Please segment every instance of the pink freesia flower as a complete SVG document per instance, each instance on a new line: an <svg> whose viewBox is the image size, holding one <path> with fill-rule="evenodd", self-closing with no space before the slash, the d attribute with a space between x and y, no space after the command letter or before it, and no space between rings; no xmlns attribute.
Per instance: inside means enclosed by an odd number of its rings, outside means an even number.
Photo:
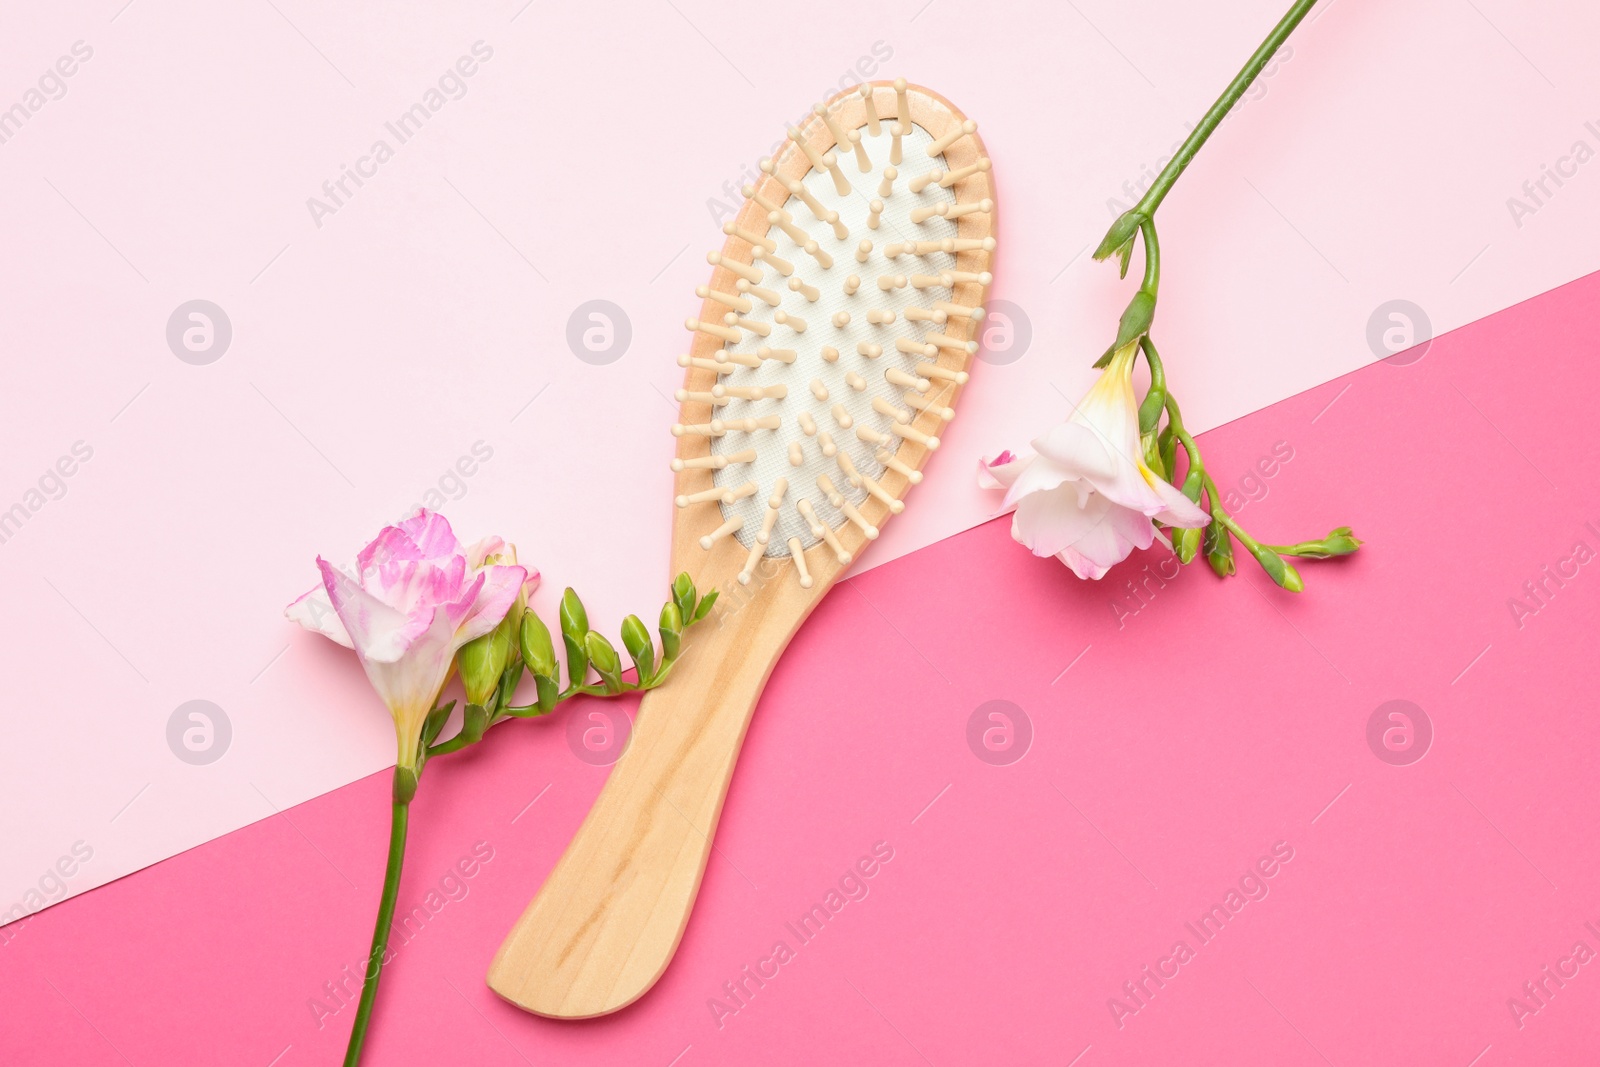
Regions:
<svg viewBox="0 0 1600 1067"><path fill-rule="evenodd" d="M981 462L979 486L1007 490L1000 511L1014 509L1012 536L1038 556L1058 556L1079 578L1098 579L1137 548L1148 548L1157 536L1154 523L1193 528L1206 526L1211 516L1144 464L1138 424L1138 405L1132 378L1136 344L1119 350L1069 419L1032 442L1036 453L1019 457L1008 450Z"/></svg>
<svg viewBox="0 0 1600 1067"><path fill-rule="evenodd" d="M423 722L448 677L458 648L495 628L539 574L517 564L514 549L495 536L463 548L445 518L423 508L397 525L386 527L357 556L353 570L337 567L318 557L323 583L287 606L287 617L353 650L395 720L401 766L415 766Z"/></svg>

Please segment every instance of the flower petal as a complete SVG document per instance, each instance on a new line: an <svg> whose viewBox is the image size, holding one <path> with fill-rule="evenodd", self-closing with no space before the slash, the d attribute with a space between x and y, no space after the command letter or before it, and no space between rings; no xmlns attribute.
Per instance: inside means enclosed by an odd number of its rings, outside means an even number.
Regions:
<svg viewBox="0 0 1600 1067"><path fill-rule="evenodd" d="M446 609L442 606L434 611L427 625L418 633L405 654L392 661L384 662L362 657L362 663L370 682L394 717L397 735L399 763L406 765L414 761L423 723L448 677L455 655L454 627Z"/></svg>
<svg viewBox="0 0 1600 1067"><path fill-rule="evenodd" d="M448 521L442 515L420 507L417 512L402 521L399 526L416 545L421 554L420 558L430 560L440 560L459 554L461 547Z"/></svg>
<svg viewBox="0 0 1600 1067"><path fill-rule="evenodd" d="M1033 442L1035 449L1058 467L1071 472L1073 477L1085 479L1096 483L1115 479L1121 468L1132 465L1132 457L1123 458L1113 452L1115 441L1110 441L1094 428L1079 421L1069 420L1054 427L1043 436Z"/></svg>
<svg viewBox="0 0 1600 1067"><path fill-rule="evenodd" d="M1106 505L1103 498L1092 496L1089 508L1080 507L1075 492L1069 487L1030 493L1018 502L1012 524L1013 537L1038 556L1053 556L1091 533L1094 527L1104 519Z"/></svg>
<svg viewBox="0 0 1600 1067"><path fill-rule="evenodd" d="M1013 481L1002 502L1002 510L1016 506L1019 501L1031 494L1053 491L1065 483L1075 483L1078 476L1076 472L1063 467L1041 453L1034 455Z"/></svg>
<svg viewBox="0 0 1600 1067"><path fill-rule="evenodd" d="M370 571L398 561L416 560L422 557L415 543L406 532L397 526L385 526L375 538L358 553L356 563L358 573L364 576Z"/></svg>
<svg viewBox="0 0 1600 1067"><path fill-rule="evenodd" d="M432 622L431 614L418 620L387 604L365 589L357 580L318 557L317 562L323 574L324 588L332 605L351 640L351 645L363 662L393 663L405 655L415 640Z"/></svg>
<svg viewBox="0 0 1600 1067"><path fill-rule="evenodd" d="M527 570L521 566L492 566L479 573L469 602L465 600L462 615L456 623L456 639L458 646L493 630L503 619L514 603L527 575Z"/></svg>
<svg viewBox="0 0 1600 1067"><path fill-rule="evenodd" d="M1152 517L1170 526L1189 528L1200 528L1210 524L1211 516L1193 502L1178 488L1147 469L1142 469L1142 473L1164 507Z"/></svg>
<svg viewBox="0 0 1600 1067"><path fill-rule="evenodd" d="M482 568L489 556L510 556L501 562L516 563L514 546L508 546L502 537L490 535L461 550L469 565L474 569Z"/></svg>
<svg viewBox="0 0 1600 1067"><path fill-rule="evenodd" d="M354 648L350 635L334 608L324 588L320 585L310 590L285 608L286 617L300 624L307 629L320 634L347 648Z"/></svg>
<svg viewBox="0 0 1600 1067"><path fill-rule="evenodd" d="M1103 518L1074 543L1064 548L1057 556L1079 577L1088 580L1098 580L1136 549L1146 549L1154 542L1155 530L1151 519L1138 512L1106 501Z"/></svg>
<svg viewBox="0 0 1600 1067"><path fill-rule="evenodd" d="M1016 455L1009 450L1005 450L995 456L981 458L979 466L978 483L981 489L1000 489L1009 488L1026 467L1033 457Z"/></svg>

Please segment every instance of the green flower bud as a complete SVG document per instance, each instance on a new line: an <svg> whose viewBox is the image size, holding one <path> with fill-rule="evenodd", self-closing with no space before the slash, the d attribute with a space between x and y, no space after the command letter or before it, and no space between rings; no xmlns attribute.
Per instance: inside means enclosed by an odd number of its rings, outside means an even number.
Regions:
<svg viewBox="0 0 1600 1067"><path fill-rule="evenodd" d="M457 663L468 700L471 704L486 705L496 690L510 657L511 645L511 630L505 619L493 630L463 645L458 653Z"/></svg>
<svg viewBox="0 0 1600 1067"><path fill-rule="evenodd" d="M1200 528L1180 528L1173 532L1172 540L1174 551L1180 562L1186 564L1192 561L1197 553L1200 544L1202 532Z"/></svg>
<svg viewBox="0 0 1600 1067"><path fill-rule="evenodd" d="M1323 540L1304 542L1279 550L1286 554L1303 558L1322 559L1352 554L1360 548L1363 542L1353 536L1350 526L1344 526L1331 531Z"/></svg>
<svg viewBox="0 0 1600 1067"><path fill-rule="evenodd" d="M1177 469L1176 456L1180 442L1170 425L1162 431L1159 445L1164 469L1171 474L1175 474ZM1191 499L1198 503L1199 488Z"/></svg>
<svg viewBox="0 0 1600 1067"><path fill-rule="evenodd" d="M636 668L639 682L643 683L649 680L654 670L654 646L648 629L637 616L631 614L624 619L621 629L622 640Z"/></svg>
<svg viewBox="0 0 1600 1067"><path fill-rule="evenodd" d="M1151 432L1144 432L1141 441L1145 466L1159 477L1170 480L1169 472L1163 461L1160 450L1159 435Z"/></svg>
<svg viewBox="0 0 1600 1067"><path fill-rule="evenodd" d="M1271 548L1260 545L1250 545L1250 550L1263 569L1276 584L1290 592L1300 592L1303 588L1303 580L1296 569Z"/></svg>
<svg viewBox="0 0 1600 1067"><path fill-rule="evenodd" d="M672 584L671 592L673 601L678 608L682 619L686 621L693 621L697 600L697 593L694 583L686 571L679 574Z"/></svg>
<svg viewBox="0 0 1600 1067"><path fill-rule="evenodd" d="M547 714L554 709L558 701L560 689L557 677L535 674L535 681L537 700L537 705L541 714Z"/></svg>
<svg viewBox="0 0 1600 1067"><path fill-rule="evenodd" d="M1181 488L1185 496L1193 502L1198 503L1204 483L1204 476L1202 471L1191 466Z"/></svg>
<svg viewBox="0 0 1600 1067"><path fill-rule="evenodd" d="M1147 435L1153 434L1165 409L1167 394L1165 388L1152 388L1147 393L1139 407L1139 424L1141 433Z"/></svg>
<svg viewBox="0 0 1600 1067"><path fill-rule="evenodd" d="M615 693L623 690L620 676L621 666L620 659L615 649L603 635L591 631L584 637L588 657L595 669L600 675L608 693Z"/></svg>
<svg viewBox="0 0 1600 1067"><path fill-rule="evenodd" d="M1353 536L1353 532L1350 526L1341 526L1330 532L1323 542L1331 556L1336 556L1352 554L1360 548L1363 542Z"/></svg>
<svg viewBox="0 0 1600 1067"><path fill-rule="evenodd" d="M680 652L683 626L683 617L678 605L670 602L663 606L659 620L659 629L662 645L663 662L673 662Z"/></svg>
<svg viewBox="0 0 1600 1067"><path fill-rule="evenodd" d="M557 677L557 666L550 631L535 612L529 611L524 614L521 625L520 644L523 660L536 676Z"/></svg>
<svg viewBox="0 0 1600 1067"><path fill-rule="evenodd" d="M569 680L574 686L584 684L589 664L589 658L586 646L586 636L589 632L586 612L577 594L570 587L564 591L559 610L559 621L566 651Z"/></svg>
<svg viewBox="0 0 1600 1067"><path fill-rule="evenodd" d="M560 624L563 634L580 636L588 632L589 624L584 606L575 591L569 587L564 591L559 608Z"/></svg>
<svg viewBox="0 0 1600 1067"><path fill-rule="evenodd" d="M1214 521L1204 529L1203 548L1210 566L1219 577L1227 577L1234 574L1236 570L1233 554L1230 533L1220 522Z"/></svg>

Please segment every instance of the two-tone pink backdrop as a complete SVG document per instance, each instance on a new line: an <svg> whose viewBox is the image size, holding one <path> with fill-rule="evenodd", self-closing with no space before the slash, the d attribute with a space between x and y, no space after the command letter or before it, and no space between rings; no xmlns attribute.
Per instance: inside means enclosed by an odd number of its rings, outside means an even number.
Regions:
<svg viewBox="0 0 1600 1067"><path fill-rule="evenodd" d="M1292 599L1252 572L1224 584L1196 567L1167 582L1159 553L1132 560L1095 585L1019 551L996 521L843 583L823 605L776 670L746 744L696 913L666 978L638 1004L601 1021L554 1023L505 1006L481 983L490 955L583 817L606 772L574 757L563 722L516 724L473 753L432 766L420 801L400 906L413 917L386 978L371 1048L373 1063L808 1064L832 1059L891 1064L1578 1064L1600 1049L1600 863L1595 859L1596 633L1600 611L1600 476L1578 437L1599 383L1600 276L1593 276L1435 341L1418 360L1370 367L1205 435L1211 469L1252 498L1242 513L1263 535L1284 537L1346 519L1371 543L1356 558L1307 569L1309 592ZM0 979L8 1055L28 1064L327 1064L338 1057L381 870L388 781L380 773L8 928ZM1022 757L998 766L968 742L974 712L1006 700ZM791 928L876 849L872 878L843 882L842 906L808 942ZM1412 741L1369 742L1369 720L1390 700L1408 700ZM1189 929L1242 884L1241 905L1206 942ZM771 974L777 941L793 954Z"/></svg>
<svg viewBox="0 0 1600 1067"><path fill-rule="evenodd" d="M1309 594L1293 600L1251 575L1224 585L1148 557L1091 586L1015 550L999 522L941 541L985 514L970 461L1060 416L1120 305L1114 276L1084 250L1272 21L1279 5L1003 4L987 10L818 4L811 19L707 5L316 7L115 0L102 6L8 9L0 51L0 150L9 387L0 398L0 507L25 509L0 531L9 693L0 763L0 921L66 899L0 931L1 1047L20 1063L315 1063L336 1060L351 1016L336 985L363 953L382 863L389 727L351 659L277 616L331 556L436 490L466 535L505 532L559 585L581 586L604 621L652 601L665 577L671 365L720 197L804 104L863 64L942 90L982 122L1005 205L997 298L1028 341L987 351L933 474L872 558L893 561L838 588L780 665L750 738L697 915L675 966L647 1000L613 1019L563 1026L515 1013L480 985L488 957L586 812L605 770L574 758L562 723L524 725L428 773L402 903L425 909L387 978L375 1062L811 1062L830 1054L886 1062L1564 1063L1600 1048L1584 943L1600 950L1600 901L1591 841L1592 554L1600 549L1595 474L1583 451L1599 312L1593 276L1476 323L1475 319L1596 269L1594 10L1574 4L1324 2L1162 211L1168 258L1160 332L1176 384L1221 476L1253 528L1285 538L1349 520L1372 545L1357 559L1308 568ZM307 211L408 105L463 68L424 128L318 220ZM611 300L632 325L627 350L596 353L568 344L569 321L591 300ZM786 930L874 848L891 853L813 942ZM229 316L228 348L185 352L168 318L198 297ZM1239 913L1205 946L1187 929L1276 848ZM1004 701L1026 754L1006 766L979 759L989 701ZM1429 746L1391 751L1369 722L1394 699ZM795 954L745 1002L725 990L783 939ZM230 731L185 749L183 708L198 698L223 714ZM1392 338L1473 324L1384 364ZM710 100L752 115L748 130L693 119Z"/></svg>

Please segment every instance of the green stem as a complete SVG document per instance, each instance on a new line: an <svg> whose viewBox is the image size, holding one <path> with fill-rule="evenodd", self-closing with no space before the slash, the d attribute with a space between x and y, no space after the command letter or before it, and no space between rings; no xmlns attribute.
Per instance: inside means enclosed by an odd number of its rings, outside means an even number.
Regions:
<svg viewBox="0 0 1600 1067"><path fill-rule="evenodd" d="M666 660L647 682L637 682L615 693L609 692L603 685L579 684L570 685L559 693L556 699L556 706L577 695L608 696L619 696L634 692L643 692L658 687L666 680L676 660ZM535 704L517 706L506 706L499 709L487 725L486 729L514 718L522 719L541 715ZM459 732L449 739L427 748L426 757L430 759L449 754L466 747L473 742Z"/></svg>
<svg viewBox="0 0 1600 1067"><path fill-rule="evenodd" d="M1153 297L1157 295L1160 279L1160 258L1159 245L1153 220L1147 217L1139 226L1144 239L1145 251L1145 273L1140 289L1149 293Z"/></svg>
<svg viewBox="0 0 1600 1067"><path fill-rule="evenodd" d="M1315 5L1318 0L1297 0L1269 34L1183 143L1177 152L1164 168L1133 210L1147 217L1153 214L1175 182L1218 126L1291 34Z"/></svg>
<svg viewBox="0 0 1600 1067"><path fill-rule="evenodd" d="M1150 385L1147 393L1139 408L1139 424L1141 436L1155 431L1163 410L1167 408L1169 400L1163 362L1147 333L1140 338L1140 345L1150 372Z"/></svg>
<svg viewBox="0 0 1600 1067"><path fill-rule="evenodd" d="M1136 318L1142 321L1145 332L1153 315L1160 277L1160 254L1154 222L1154 214L1171 188L1216 129L1318 0L1297 0L1262 43L1166 164L1136 205L1117 218L1094 255L1099 260L1121 249L1123 272L1125 276L1135 230L1144 240L1145 266L1144 278L1126 316L1117 344L1126 343L1127 316L1142 299L1146 305ZM1102 356L1095 366L1105 366L1108 357Z"/></svg>
<svg viewBox="0 0 1600 1067"><path fill-rule="evenodd" d="M363 1045L375 999L396 905L408 827L409 799L401 800L399 795L407 789L407 783L401 782L402 770L397 766L395 786L397 794L392 807L391 833L385 877L359 1004L344 1062L345 1067L355 1067L359 1064ZM415 777L409 776L409 788L414 789Z"/></svg>
<svg viewBox="0 0 1600 1067"><path fill-rule="evenodd" d="M1191 469L1199 471L1203 476L1205 472L1203 460L1197 443L1184 424L1177 401L1169 393L1166 398L1165 406L1169 421L1169 426L1181 445L1185 449Z"/></svg>

